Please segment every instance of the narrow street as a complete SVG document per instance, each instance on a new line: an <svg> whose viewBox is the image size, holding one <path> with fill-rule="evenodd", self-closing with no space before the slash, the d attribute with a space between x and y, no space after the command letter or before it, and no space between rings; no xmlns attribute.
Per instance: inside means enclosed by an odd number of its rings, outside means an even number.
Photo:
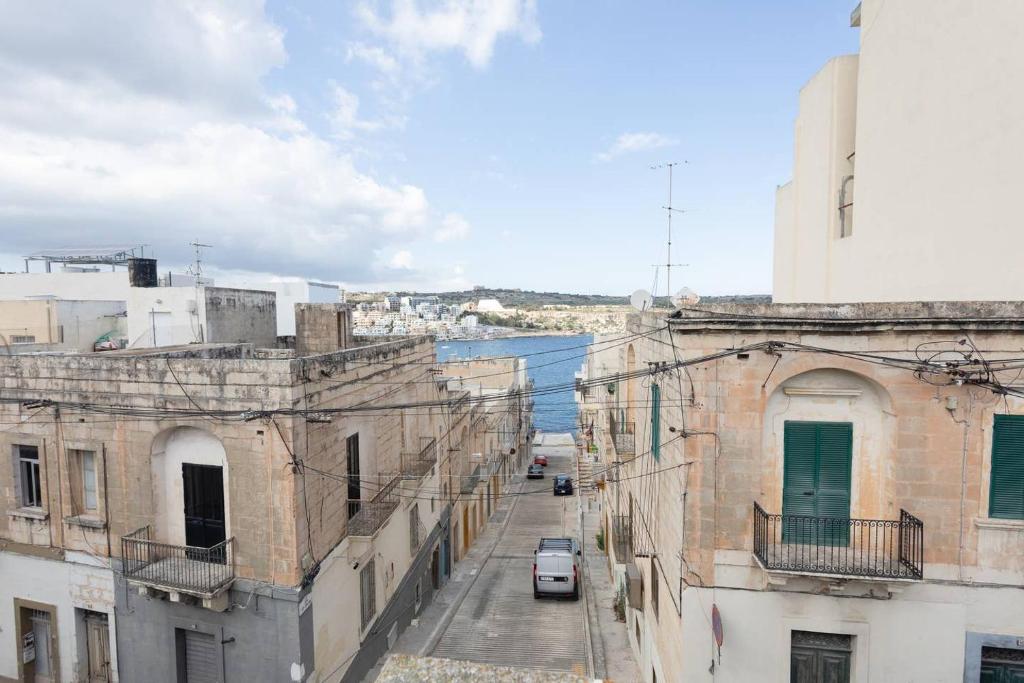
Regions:
<svg viewBox="0 0 1024 683"><path fill-rule="evenodd" d="M543 480L527 480L512 509L512 517L489 558L484 562L474 583L433 651L433 656L477 662L587 674L586 637L584 600L534 598L532 591L533 552L541 536L576 536L577 497L552 495L552 477L560 473L567 473L576 478L573 460L574 447L570 435L547 435L544 445L535 446L534 453L547 455L549 460ZM491 524L502 525L506 511L498 511Z"/></svg>

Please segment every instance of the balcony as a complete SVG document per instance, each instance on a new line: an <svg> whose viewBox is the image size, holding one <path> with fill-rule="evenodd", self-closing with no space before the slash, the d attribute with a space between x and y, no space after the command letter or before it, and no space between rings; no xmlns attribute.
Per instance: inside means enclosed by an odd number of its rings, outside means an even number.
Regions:
<svg viewBox="0 0 1024 683"><path fill-rule="evenodd" d="M471 494L479 482L481 477L481 467L478 463L469 475L463 476L460 490L462 494Z"/></svg>
<svg viewBox="0 0 1024 683"><path fill-rule="evenodd" d="M923 522L903 509L898 520L874 520L769 514L755 502L754 507L754 555L765 570L772 572L827 575L841 577L917 580L923 579Z"/></svg>
<svg viewBox="0 0 1024 683"><path fill-rule="evenodd" d="M349 518L348 525L348 535L358 537L372 537L387 521L399 504L400 500L397 489L402 477L383 475L380 481L384 482L375 495L370 500L356 499L348 499Z"/></svg>
<svg viewBox="0 0 1024 683"><path fill-rule="evenodd" d="M631 562L634 558L632 548L632 531L629 515L612 515L612 539L616 562L621 563Z"/></svg>
<svg viewBox="0 0 1024 683"><path fill-rule="evenodd" d="M402 474L404 478L415 479L422 477L431 471L437 460L436 445L436 439L432 437L421 439L421 447L419 451L415 453L402 453Z"/></svg>
<svg viewBox="0 0 1024 683"><path fill-rule="evenodd" d="M631 456L635 454L635 424L631 422L617 421L613 413L609 417L609 426L615 450L620 455L626 455Z"/></svg>
<svg viewBox="0 0 1024 683"><path fill-rule="evenodd" d="M145 526L121 538L124 575L129 581L176 595L185 594L209 600L226 591L235 577L234 568L234 538L229 538L209 548L174 545L152 541L152 527Z"/></svg>

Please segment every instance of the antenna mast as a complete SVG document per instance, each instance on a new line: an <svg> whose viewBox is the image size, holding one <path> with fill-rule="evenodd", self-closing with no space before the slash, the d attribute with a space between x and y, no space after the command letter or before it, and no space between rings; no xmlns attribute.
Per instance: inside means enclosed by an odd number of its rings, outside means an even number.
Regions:
<svg viewBox="0 0 1024 683"><path fill-rule="evenodd" d="M192 313L197 317L198 329L193 330L195 334L196 342L201 343L205 342L204 335L205 337L202 323L199 319L199 305L200 297L202 268L201 251L204 248L212 248L212 245L200 243L196 239L190 244L194 249L195 257L194 264L189 269L194 278L195 296L195 306L196 310Z"/></svg>
<svg viewBox="0 0 1024 683"><path fill-rule="evenodd" d="M688 162L684 160L683 162L670 162L649 167L653 170L664 168L668 168L668 201L667 205L662 207L666 210L668 235L667 244L667 255L665 264L655 264L655 267L665 266L666 272L666 296L671 298L672 294L671 285L671 271L672 267L686 267L688 264L672 262L672 212L685 213L685 209L677 209L672 206L673 174L673 168L681 163L686 165Z"/></svg>

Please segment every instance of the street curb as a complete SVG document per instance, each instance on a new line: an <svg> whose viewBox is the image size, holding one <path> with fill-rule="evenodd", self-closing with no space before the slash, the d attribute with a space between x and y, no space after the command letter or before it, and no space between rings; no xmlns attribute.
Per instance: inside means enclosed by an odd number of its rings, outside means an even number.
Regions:
<svg viewBox="0 0 1024 683"><path fill-rule="evenodd" d="M481 574L480 570L492 556L493 552L502 539L511 519L520 496L516 495L510 506L500 531L488 549L478 569L460 590L443 616L435 626L423 647L416 653L420 656L430 656L436 647L454 618L465 598ZM520 482L517 493L521 492L524 482Z"/></svg>

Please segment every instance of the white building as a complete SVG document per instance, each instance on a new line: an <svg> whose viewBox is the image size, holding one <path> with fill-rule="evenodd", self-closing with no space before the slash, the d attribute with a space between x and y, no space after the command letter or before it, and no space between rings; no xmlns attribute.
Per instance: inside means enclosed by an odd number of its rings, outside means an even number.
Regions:
<svg viewBox="0 0 1024 683"><path fill-rule="evenodd" d="M267 281L243 281L238 284L248 289L271 291L275 293L277 305L277 336L292 336L296 334L295 319L295 303L340 303L341 297L339 285L294 278L278 278Z"/></svg>
<svg viewBox="0 0 1024 683"><path fill-rule="evenodd" d="M860 27L860 53L831 59L802 89L796 126L792 181L777 189L773 290L775 302L874 302L928 300L1024 300L1024 281L1013 267L1003 266L997 255L1024 251L1024 233L1019 228L1018 192L1024 181L1019 151L1024 150L1024 44L1020 37L1024 6L1019 0L987 0L982 3L957 0L865 0L853 13L851 25Z"/></svg>

